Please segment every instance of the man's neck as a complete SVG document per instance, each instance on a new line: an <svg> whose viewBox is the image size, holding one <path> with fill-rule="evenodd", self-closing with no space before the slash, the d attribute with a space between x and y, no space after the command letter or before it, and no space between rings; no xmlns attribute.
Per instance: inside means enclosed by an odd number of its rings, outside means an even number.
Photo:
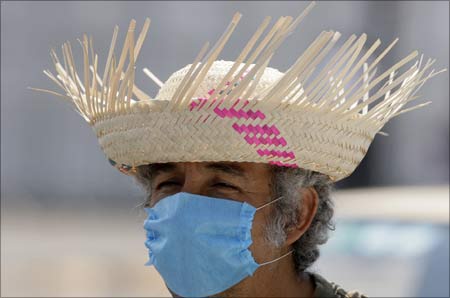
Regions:
<svg viewBox="0 0 450 298"><path fill-rule="evenodd" d="M260 271L256 271L255 275L227 291L218 295L218 297L313 297L315 289L314 279L307 273L298 274L293 265L293 260L285 259L275 267L269 268L267 267Z"/></svg>
<svg viewBox="0 0 450 298"><path fill-rule="evenodd" d="M288 275L286 271L278 273L278 278L274 278L272 282L275 287L271 287L270 293L271 294L267 296L276 297L313 297L313 295L315 288L313 281L309 274L304 272L299 274L293 269Z"/></svg>

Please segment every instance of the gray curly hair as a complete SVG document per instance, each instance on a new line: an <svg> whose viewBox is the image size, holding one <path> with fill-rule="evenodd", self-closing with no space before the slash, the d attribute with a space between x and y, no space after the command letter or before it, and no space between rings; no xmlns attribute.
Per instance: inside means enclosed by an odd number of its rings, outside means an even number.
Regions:
<svg viewBox="0 0 450 298"><path fill-rule="evenodd" d="M299 274L311 266L319 258L319 246L327 242L330 230L334 230L334 223L332 222L334 211L334 205L330 195L333 189L333 183L328 176L320 173L300 168L289 168L272 166L273 198L283 196L283 199L279 200L275 203L274 213L271 217L266 229L266 236L267 240L277 246L281 246L286 240L286 231L297 224L302 198L298 196L299 190L303 188L313 187L316 191L318 195L318 208L309 228L297 241L293 243L293 251L294 263L296 271Z"/></svg>
<svg viewBox="0 0 450 298"><path fill-rule="evenodd" d="M271 166L272 178L272 197L277 198L283 195L283 199L279 200L275 203L274 209L266 228L266 240L275 246L280 247L285 241L287 236L286 231L297 224L299 208L301 204L302 198L297 197L301 188L313 187L316 191L318 195L318 208L309 228L297 241L293 243L293 249L294 265L297 273L300 274L310 267L319 257L319 245L326 243L329 231L334 229L334 224L332 221L334 210L334 206L330 195L333 188L333 184L330 178L326 175L316 172L299 168L291 168ZM147 194L146 200L143 205L148 207L151 194L151 183L153 176L151 165L142 165L137 168L135 178L139 185L144 188Z"/></svg>

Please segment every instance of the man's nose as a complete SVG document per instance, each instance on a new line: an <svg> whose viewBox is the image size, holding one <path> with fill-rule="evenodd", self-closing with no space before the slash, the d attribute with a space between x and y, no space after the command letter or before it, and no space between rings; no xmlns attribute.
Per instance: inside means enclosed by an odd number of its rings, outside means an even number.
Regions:
<svg viewBox="0 0 450 298"><path fill-rule="evenodd" d="M185 192L193 194L201 195L205 195L203 187L195 183L191 183L186 181L185 182L181 190L181 192Z"/></svg>
<svg viewBox="0 0 450 298"><path fill-rule="evenodd" d="M185 166L185 177L184 182L181 189L181 192L185 192L200 195L205 195L206 188L205 185L205 177L203 177L201 169L198 164L192 163L187 163Z"/></svg>

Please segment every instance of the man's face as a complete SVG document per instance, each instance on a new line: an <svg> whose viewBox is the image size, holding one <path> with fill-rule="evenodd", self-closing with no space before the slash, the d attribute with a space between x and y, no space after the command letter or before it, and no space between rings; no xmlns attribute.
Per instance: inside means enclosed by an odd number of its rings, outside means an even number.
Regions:
<svg viewBox="0 0 450 298"><path fill-rule="evenodd" d="M247 202L255 207L259 207L272 200L272 186L270 165L260 163L248 163L226 162L215 163L201 162L189 162L184 163L166 163L153 165L152 193L149 204L152 206L166 197L179 192L186 192L205 196L228 199L240 202ZM281 255L282 248L276 248L267 243L265 239L265 227L273 206L271 205L255 213L252 229L252 236L253 242L249 248L256 262L261 263L275 259ZM265 266L259 268L252 277L248 277L241 282L218 296L223 296L243 295L252 293L254 287L264 287L265 280L271 280L275 272Z"/></svg>

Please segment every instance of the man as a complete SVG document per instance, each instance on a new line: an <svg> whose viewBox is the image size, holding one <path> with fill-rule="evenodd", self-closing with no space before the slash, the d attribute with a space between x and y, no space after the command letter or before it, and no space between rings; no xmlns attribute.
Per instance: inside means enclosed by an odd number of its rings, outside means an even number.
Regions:
<svg viewBox="0 0 450 298"><path fill-rule="evenodd" d="M331 51L340 37L339 32L323 31L289 69L284 73L268 66L275 51L312 8L313 2L298 18L282 17L263 35L271 20L266 18L234 61L216 60L242 16L237 12L224 33L207 55L208 42L203 46L193 63L175 72L163 83L149 71L145 71L161 88L153 100L134 84L135 61L141 48L151 20L147 20L136 42L134 33L136 22L132 21L120 56L113 56L117 35L117 27L114 32L110 50L102 77L98 73L98 57L93 51L92 42L85 36L81 43L84 56L84 81L77 75L70 44L63 45L63 64L52 51L57 74L45 73L66 92L58 95L67 98L75 105L77 111L91 124L110 163L124 173L134 176L148 191L146 230L149 265L155 266L174 296L199 297L209 296L224 297L290 296L305 297L361 297L357 292L350 293L308 270L319 255L319 246L327 241L328 230L332 229L333 204L330 195L333 183L350 175L364 157L373 138L390 118L424 105L403 109L426 80L437 73L426 73L432 62L422 63L422 58L406 70L402 69L417 56L417 51L412 53L378 76L375 67L392 47L395 41L368 63L370 57L380 44L378 40L362 54L367 35L351 36L330 56Z"/></svg>
<svg viewBox="0 0 450 298"><path fill-rule="evenodd" d="M269 202L271 198L283 198L255 215L252 228L252 243L249 248L257 263L273 260L293 250L292 254L257 270L253 276L245 279L234 286L214 296L221 297L358 297L356 293L347 294L336 286L327 282L318 275L304 272L319 256L318 246L326 242L328 230L332 228L333 205L330 196L332 183L326 175L311 171L300 169L285 168L257 163L228 163L201 163L169 163L138 166L136 177L148 192L147 207L151 207L168 196L181 192L191 193L206 196L224 198L247 203L253 206L261 206ZM180 247L185 242L180 240Z"/></svg>

